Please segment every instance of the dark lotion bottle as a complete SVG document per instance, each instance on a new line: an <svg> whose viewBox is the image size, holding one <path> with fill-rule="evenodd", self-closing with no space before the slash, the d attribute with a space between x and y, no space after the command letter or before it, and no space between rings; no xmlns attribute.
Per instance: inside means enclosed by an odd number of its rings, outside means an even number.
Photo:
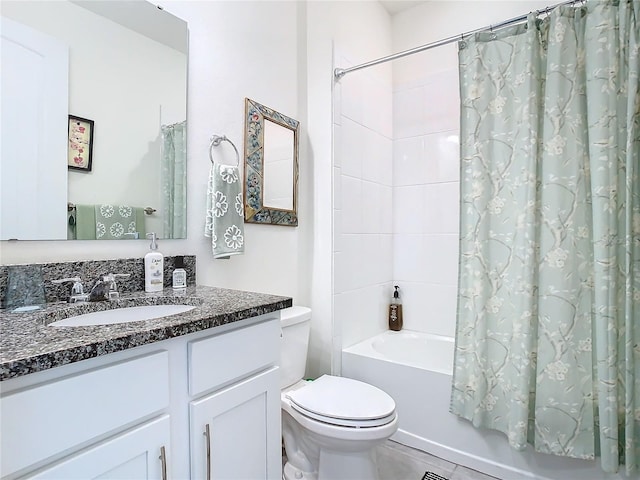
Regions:
<svg viewBox="0 0 640 480"><path fill-rule="evenodd" d="M389 306L389 330L399 331L403 328L403 324L402 305L399 296L399 286L394 286L395 289L391 303Z"/></svg>

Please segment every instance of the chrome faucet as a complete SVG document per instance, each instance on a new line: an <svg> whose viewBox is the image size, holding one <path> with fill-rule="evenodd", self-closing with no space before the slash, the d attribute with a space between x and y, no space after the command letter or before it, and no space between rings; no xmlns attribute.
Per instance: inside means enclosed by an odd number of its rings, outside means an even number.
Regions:
<svg viewBox="0 0 640 480"><path fill-rule="evenodd" d="M79 277L72 277L68 278L60 279L51 281L55 284L60 284L69 282L73 282L73 284L68 301L68 303L86 302L89 298L88 294L84 293L84 288Z"/></svg>

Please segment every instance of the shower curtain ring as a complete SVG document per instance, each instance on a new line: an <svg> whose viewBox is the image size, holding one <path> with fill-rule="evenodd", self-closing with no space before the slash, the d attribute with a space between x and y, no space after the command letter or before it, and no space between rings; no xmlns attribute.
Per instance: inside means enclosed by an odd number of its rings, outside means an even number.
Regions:
<svg viewBox="0 0 640 480"><path fill-rule="evenodd" d="M493 30L493 25L490 25L491 39L492 40L496 40L497 38L497 36Z"/></svg>

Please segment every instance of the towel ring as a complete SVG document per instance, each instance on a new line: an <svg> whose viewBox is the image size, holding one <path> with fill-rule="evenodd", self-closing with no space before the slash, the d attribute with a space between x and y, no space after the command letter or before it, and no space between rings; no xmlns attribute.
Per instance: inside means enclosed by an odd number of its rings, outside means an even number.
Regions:
<svg viewBox="0 0 640 480"><path fill-rule="evenodd" d="M216 147L220 145L222 141L226 141L230 143L234 150L236 154L237 163L236 166L239 167L240 160L239 153L236 147L232 141L228 139L225 135L220 136L214 134L211 138L209 150L209 156L213 165L215 163L213 157L213 147Z"/></svg>

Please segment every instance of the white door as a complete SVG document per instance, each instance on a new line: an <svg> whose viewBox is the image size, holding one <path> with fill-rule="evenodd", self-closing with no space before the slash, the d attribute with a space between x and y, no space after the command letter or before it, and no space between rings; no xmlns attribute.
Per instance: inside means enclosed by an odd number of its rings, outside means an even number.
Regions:
<svg viewBox="0 0 640 480"><path fill-rule="evenodd" d="M277 479L281 478L281 439L279 373L277 366L206 397L190 403L191 475L192 480L246 480Z"/></svg>
<svg viewBox="0 0 640 480"><path fill-rule="evenodd" d="M167 479L170 436L170 417L167 415L103 442L97 445L28 476L21 478L32 480L58 479L73 480L105 479L114 480L143 480L152 479L163 480Z"/></svg>
<svg viewBox="0 0 640 480"><path fill-rule="evenodd" d="M1 144L0 173L0 240L15 239L67 239L67 182L68 48L63 42L12 20L2 17L0 39L1 84L0 139Z"/></svg>

